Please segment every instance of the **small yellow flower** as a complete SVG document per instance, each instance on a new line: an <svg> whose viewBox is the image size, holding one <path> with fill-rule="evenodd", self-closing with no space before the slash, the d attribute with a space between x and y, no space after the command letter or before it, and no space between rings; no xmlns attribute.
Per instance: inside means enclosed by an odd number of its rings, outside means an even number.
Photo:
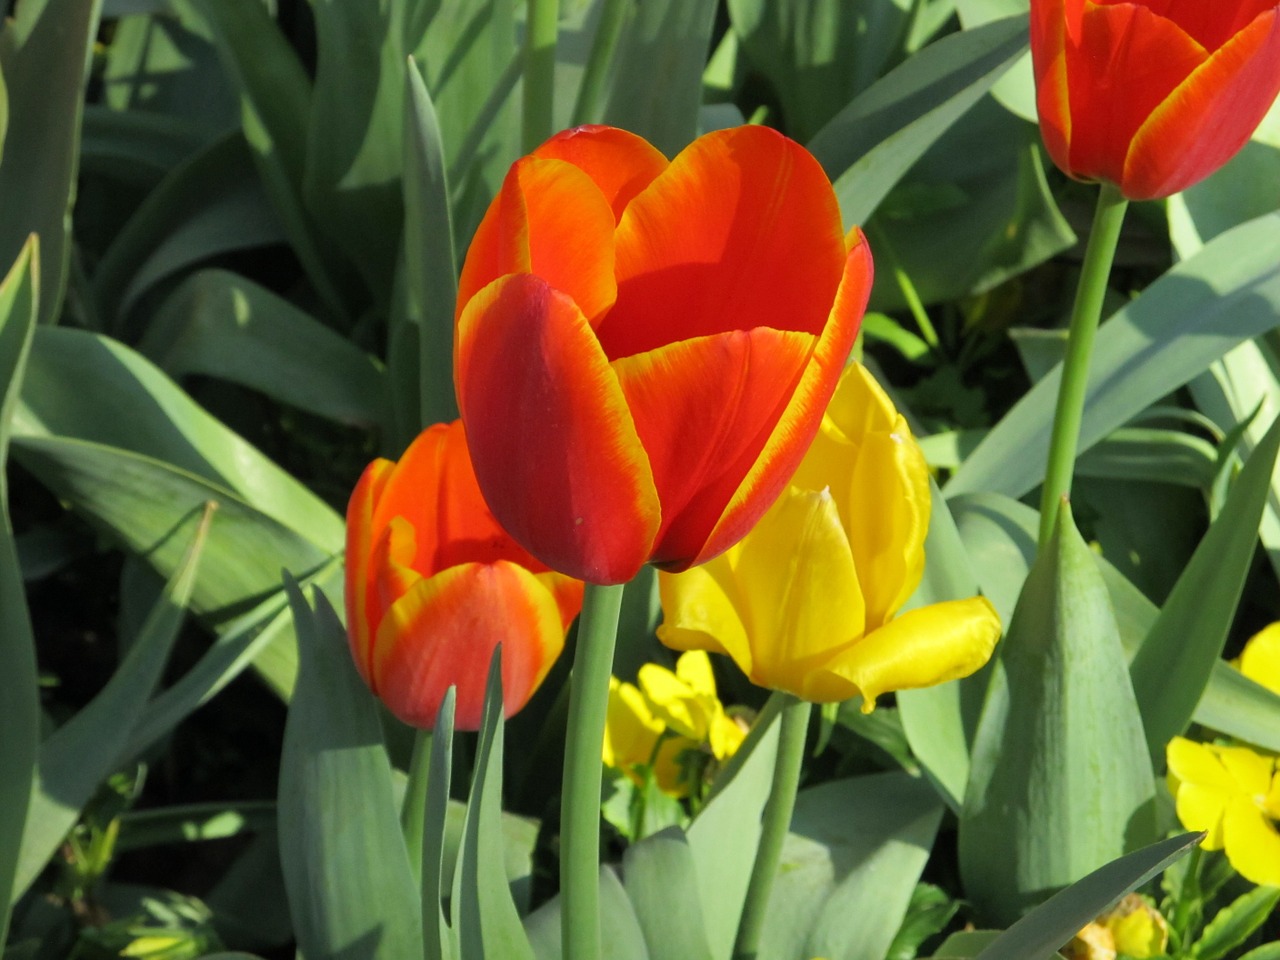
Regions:
<svg viewBox="0 0 1280 960"><path fill-rule="evenodd" d="M1164 953L1168 943L1168 924L1163 915L1138 894L1128 894L1106 915L1100 919L1112 933L1116 949L1121 954L1139 960L1144 960Z"/></svg>
<svg viewBox="0 0 1280 960"><path fill-rule="evenodd" d="M924 542L931 504L927 465L902 416L863 366L853 365L846 369L818 434L790 487L745 539L719 557L683 573L659 575L664 621L657 634L666 645L681 650L699 649L728 654L757 685L791 692L811 702L836 702L860 694L869 713L878 694L931 685L971 674L988 660L1001 631L992 605L980 596L899 613L919 583L924 569Z"/></svg>
<svg viewBox="0 0 1280 960"><path fill-rule="evenodd" d="M1280 695L1280 622L1276 622L1265 628L1250 639L1246 644L1237 663L1238 668L1245 676Z"/></svg>
<svg viewBox="0 0 1280 960"><path fill-rule="evenodd" d="M1201 744L1176 736L1166 747L1171 789L1175 791L1177 815L1186 829L1207 831L1202 847L1209 850L1224 849L1232 866L1247 880L1260 885L1280 885L1280 780L1276 757L1245 748Z"/></svg>

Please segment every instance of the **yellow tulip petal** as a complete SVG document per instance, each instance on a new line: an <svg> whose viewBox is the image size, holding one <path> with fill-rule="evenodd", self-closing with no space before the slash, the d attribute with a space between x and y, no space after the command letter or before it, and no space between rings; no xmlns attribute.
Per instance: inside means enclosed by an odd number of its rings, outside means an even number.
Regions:
<svg viewBox="0 0 1280 960"><path fill-rule="evenodd" d="M658 737L663 731L662 723L653 718L644 697L635 686L611 677L602 758L607 766L620 769L649 762Z"/></svg>
<svg viewBox="0 0 1280 960"><path fill-rule="evenodd" d="M1110 919L1106 923L1113 935L1118 952L1138 960L1143 960L1163 953L1167 942L1167 930L1160 914L1145 905L1130 912Z"/></svg>
<svg viewBox="0 0 1280 960"><path fill-rule="evenodd" d="M1280 695L1280 621L1264 629L1249 640L1241 654L1239 662L1239 670L1247 677Z"/></svg>
<svg viewBox="0 0 1280 960"><path fill-rule="evenodd" d="M1275 823L1265 816L1252 797L1241 796L1232 799L1227 805L1223 823L1224 843L1228 860L1243 877L1253 883L1261 885L1280 885L1280 836Z"/></svg>
<svg viewBox="0 0 1280 960"><path fill-rule="evenodd" d="M693 693L703 697L716 699L717 695L715 680L710 658L704 650L693 650L683 654L677 659L675 675L688 686Z"/></svg>
<svg viewBox="0 0 1280 960"><path fill-rule="evenodd" d="M659 665L650 663L641 667L638 673L639 685L654 716L676 733L701 743L706 738L710 720L704 707L687 684L669 670Z"/></svg>
<svg viewBox="0 0 1280 960"><path fill-rule="evenodd" d="M1263 755L1245 747L1218 747L1216 751L1222 764L1231 776L1237 786L1235 792L1258 797L1265 795L1270 787L1275 768L1275 758L1269 755Z"/></svg>
<svg viewBox="0 0 1280 960"><path fill-rule="evenodd" d="M988 660L1001 633L1000 621L992 606L984 597L935 604L911 611L898 617L852 646L826 666L829 671L856 684L864 697L863 712L871 712L876 697L886 692L930 686L972 674Z"/></svg>
<svg viewBox="0 0 1280 960"><path fill-rule="evenodd" d="M724 760L733 755L741 745L746 735L746 730L721 710L714 715L709 734L709 740L713 755L718 760Z"/></svg>
<svg viewBox="0 0 1280 960"><path fill-rule="evenodd" d="M1166 755L1170 773L1183 783L1192 783L1230 794L1236 789L1236 783L1221 762L1216 749L1181 737L1174 737L1167 746Z"/></svg>
<svg viewBox="0 0 1280 960"><path fill-rule="evenodd" d="M659 572L659 589L664 621L657 629L658 639L670 648L684 651L700 649L729 655L748 676L752 668L752 655L745 626L739 613L737 584L730 560L742 549L738 546L706 563L678 574Z"/></svg>
<svg viewBox="0 0 1280 960"><path fill-rule="evenodd" d="M653 763L654 778L661 790L671 796L679 797L688 796L690 786L684 775L684 765L680 759L684 753L698 750L699 743L679 736L665 738L661 743Z"/></svg>
<svg viewBox="0 0 1280 960"><path fill-rule="evenodd" d="M1202 846L1209 850L1221 849L1223 845L1223 816L1231 795L1217 788L1184 781L1179 788L1176 797L1176 809L1179 820L1187 830L1197 831L1204 830L1207 834Z"/></svg>

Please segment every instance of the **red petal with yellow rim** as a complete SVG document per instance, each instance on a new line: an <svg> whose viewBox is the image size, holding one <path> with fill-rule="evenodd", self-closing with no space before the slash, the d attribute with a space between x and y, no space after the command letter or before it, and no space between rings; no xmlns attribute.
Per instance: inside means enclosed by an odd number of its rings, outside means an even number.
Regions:
<svg viewBox="0 0 1280 960"><path fill-rule="evenodd" d="M1037 110L1042 136L1051 158L1062 169L1069 169L1071 129L1071 109L1065 48L1067 32L1066 13L1063 0L1032 0L1030 16L1030 41L1037 96Z"/></svg>
<svg viewBox="0 0 1280 960"><path fill-rule="evenodd" d="M829 182L819 163L802 147L767 127L747 126L708 134L687 147L627 208L617 230L617 303L597 326L601 344L611 360L643 353L672 342L762 326L817 334L821 331L841 276L845 250L838 206Z"/></svg>
<svg viewBox="0 0 1280 960"><path fill-rule="evenodd" d="M668 166L667 158L643 138L621 129L606 126L586 125L564 131L554 136L534 151L533 156L567 161L587 173L600 189L613 210L615 221L620 219L629 202Z"/></svg>
<svg viewBox="0 0 1280 960"><path fill-rule="evenodd" d="M354 660L363 678L369 682L369 656L373 635L382 611L370 611L369 602L373 587L372 554L377 533L373 521L377 503L394 466L390 461L379 458L368 465L356 485L349 500L346 516L345 597L349 640Z"/></svg>
<svg viewBox="0 0 1280 960"><path fill-rule="evenodd" d="M379 655L373 665L375 692L400 719L416 727L431 728L447 687L457 685L456 727L473 731L479 727L487 672L494 648L503 643L502 669L505 713L509 716L523 706L555 660L563 646L563 630L555 600L534 575L515 564L500 562L493 564L465 564L420 581L387 612L378 640Z"/></svg>
<svg viewBox="0 0 1280 960"><path fill-rule="evenodd" d="M660 508L651 470L620 386L584 316L572 300L535 276L517 275L502 278L474 296L458 322L455 373L458 395L479 484L496 518L518 542L551 568L595 583L616 583L628 581L646 561L660 523Z"/></svg>

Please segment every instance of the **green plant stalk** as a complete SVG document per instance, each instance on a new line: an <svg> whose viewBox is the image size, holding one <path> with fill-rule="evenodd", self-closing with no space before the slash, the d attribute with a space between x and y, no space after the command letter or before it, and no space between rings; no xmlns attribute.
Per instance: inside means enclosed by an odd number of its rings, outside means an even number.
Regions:
<svg viewBox="0 0 1280 960"><path fill-rule="evenodd" d="M527 0L527 27L524 63L522 141L524 152L531 152L553 133L554 78L559 10L559 0Z"/></svg>
<svg viewBox="0 0 1280 960"><path fill-rule="evenodd" d="M423 832L432 742L432 734L426 730L419 730L416 735L401 813L401 823L409 858L410 867L416 883L422 884Z"/></svg>
<svg viewBox="0 0 1280 960"><path fill-rule="evenodd" d="M598 898L600 806L602 782L602 749L608 703L608 692L624 585L605 586L588 583L585 589L572 674L562 791L560 850L563 960L597 960L602 955Z"/></svg>
<svg viewBox="0 0 1280 960"><path fill-rule="evenodd" d="M793 813L803 758L805 741L812 704L787 693L781 716L781 726L771 790L763 813L761 837L750 879L733 953L734 960L755 960L758 954L769 896Z"/></svg>
<svg viewBox="0 0 1280 960"><path fill-rule="evenodd" d="M617 45L632 4L632 0L604 0L603 8L579 89L572 117L573 125L601 122L601 101L608 69L613 60Z"/></svg>
<svg viewBox="0 0 1280 960"><path fill-rule="evenodd" d="M894 248L884 230L873 221L868 227L873 250L878 250L889 263L892 273L907 306L926 344L935 351L939 350L940 343L938 335L912 281L902 266Z"/></svg>
<svg viewBox="0 0 1280 960"><path fill-rule="evenodd" d="M1042 490L1039 547L1043 550L1053 531L1061 498L1070 494L1089 373L1089 367L1107 284L1128 202L1114 184L1104 183L1101 188L1079 280L1069 328L1067 347L1053 424L1045 480Z"/></svg>

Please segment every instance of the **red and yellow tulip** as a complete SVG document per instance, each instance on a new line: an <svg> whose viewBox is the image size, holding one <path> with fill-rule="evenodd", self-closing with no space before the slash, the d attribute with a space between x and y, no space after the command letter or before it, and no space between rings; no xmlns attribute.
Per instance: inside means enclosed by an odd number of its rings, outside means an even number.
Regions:
<svg viewBox="0 0 1280 960"><path fill-rule="evenodd" d="M927 465L905 422L864 367L853 365L846 371L817 437L790 487L747 537L720 557L684 573L659 575L664 621L657 635L669 647L727 653L754 682L814 702L835 702L862 695L864 712L872 709L877 696L892 691L932 685L970 674L988 660L1002 629L994 609L982 596L900 612L922 577L930 501Z"/></svg>
<svg viewBox="0 0 1280 960"><path fill-rule="evenodd" d="M1280 92L1280 2L1271 0L1031 0L1031 43L1041 130L1049 153L1061 170L1079 179L1112 181L1130 199L1162 198L1188 187L1218 169L1244 145Z"/></svg>
<svg viewBox="0 0 1280 960"><path fill-rule="evenodd" d="M550 571L516 544L494 519L480 495L460 422L431 426L412 443L397 463L379 458L367 467L350 498L347 515L346 602L349 640L357 668L373 692L406 724L430 729L448 686L457 686L456 724L459 729L478 729L489 662L496 645L503 643L502 674L506 715L510 715L526 704L562 650L566 630L581 606L582 583Z"/></svg>
<svg viewBox="0 0 1280 960"><path fill-rule="evenodd" d="M455 346L456 388L479 483L498 520L528 551L554 569L600 584L626 582L648 561L676 571L718 555L746 534L783 489L816 431L855 336L873 279L870 252L858 229L845 235L833 189L817 161L799 145L766 127L744 127L707 134L669 161L643 139L614 128L584 127L559 134L513 166L475 235L461 275Z"/></svg>

